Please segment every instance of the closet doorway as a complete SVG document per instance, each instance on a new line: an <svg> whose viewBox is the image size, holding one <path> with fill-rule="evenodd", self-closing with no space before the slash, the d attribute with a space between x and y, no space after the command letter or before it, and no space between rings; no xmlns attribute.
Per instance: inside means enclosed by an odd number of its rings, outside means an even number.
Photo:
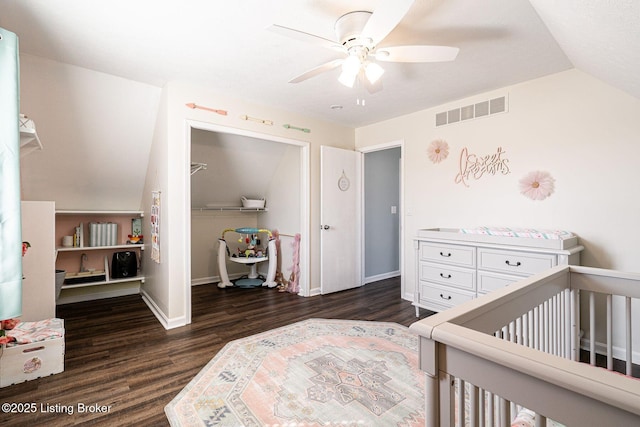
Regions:
<svg viewBox="0 0 640 427"><path fill-rule="evenodd" d="M402 177L403 163L403 140L360 149L363 154L363 199L362 204L363 222L363 245L363 284L394 277L402 276L403 257L402 238L403 223L402 219L403 205ZM404 283L402 287L404 293Z"/></svg>
<svg viewBox="0 0 640 427"><path fill-rule="evenodd" d="M189 229L190 240L187 257L191 285L217 284L220 278L217 263L218 241L224 230L245 227L265 228L271 230L278 230L281 235L282 257L282 268L286 269L291 262L291 243L296 233L300 235L300 295L307 296L309 285L308 250L309 210L309 143L248 131L199 122L190 122L188 154L191 167L189 203L191 210ZM265 211L241 210L243 196L249 198L265 198ZM228 270L229 276L246 274L241 265L231 265ZM188 293L190 311L190 287Z"/></svg>

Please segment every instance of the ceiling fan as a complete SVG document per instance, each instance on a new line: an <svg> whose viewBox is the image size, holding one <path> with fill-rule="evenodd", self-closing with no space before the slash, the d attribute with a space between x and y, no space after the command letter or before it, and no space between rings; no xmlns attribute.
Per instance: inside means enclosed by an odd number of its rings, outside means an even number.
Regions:
<svg viewBox="0 0 640 427"><path fill-rule="evenodd" d="M289 81L291 83L298 83L341 66L342 71L338 80L347 87L353 87L356 81L360 81L371 94L382 88L380 78L384 72L383 68L374 61L391 62L441 62L455 60L459 50L457 47L421 45L380 46L385 37L393 30L407 13L414 0L382 0L375 12L363 11L350 12L338 18L334 27L337 39L333 40L275 24L269 27L271 31L303 41L308 42L341 52L343 57L327 62L309 70Z"/></svg>

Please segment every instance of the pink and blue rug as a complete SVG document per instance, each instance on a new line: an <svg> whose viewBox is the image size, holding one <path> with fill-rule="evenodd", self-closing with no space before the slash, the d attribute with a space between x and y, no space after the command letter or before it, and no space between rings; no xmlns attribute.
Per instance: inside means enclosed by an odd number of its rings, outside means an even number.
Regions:
<svg viewBox="0 0 640 427"><path fill-rule="evenodd" d="M406 327L393 323L343 320L312 319L229 342L178 395L164 408L171 426L297 426L395 426L399 427L424 426L424 377L418 366L418 338Z"/></svg>

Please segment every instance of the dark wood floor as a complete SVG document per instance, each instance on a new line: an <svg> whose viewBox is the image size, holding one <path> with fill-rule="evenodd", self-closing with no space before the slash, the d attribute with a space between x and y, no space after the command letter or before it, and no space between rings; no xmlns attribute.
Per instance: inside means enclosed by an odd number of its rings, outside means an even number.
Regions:
<svg viewBox="0 0 640 427"><path fill-rule="evenodd" d="M0 402L36 403L37 409L34 414L13 414L0 411L0 426L132 425L147 426L168 426L163 408L202 368L229 341L309 318L326 318L389 321L408 326L417 320L413 305L400 298L400 284L398 279L388 279L355 289L328 295L305 298L267 288L245 289L219 289L213 285L194 286L192 293L192 325L165 331L138 295L59 306L57 316L65 319L66 335L65 371L60 374L0 389ZM78 404L110 406L109 413L77 413ZM67 407L75 409L73 415L52 412ZM425 318L430 312L421 309L421 316Z"/></svg>

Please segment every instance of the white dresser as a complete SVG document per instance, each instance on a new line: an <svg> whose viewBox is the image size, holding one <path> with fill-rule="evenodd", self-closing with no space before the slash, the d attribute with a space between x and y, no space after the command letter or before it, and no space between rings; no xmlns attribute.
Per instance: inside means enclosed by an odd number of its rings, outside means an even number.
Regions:
<svg viewBox="0 0 640 427"><path fill-rule="evenodd" d="M461 233L456 229L427 229L419 231L415 239L416 259L416 287L414 291L414 305L418 317L420 308L438 312L514 282L557 265L580 265L580 253L584 248L579 244L576 236L558 239L545 239L529 237L515 237Z"/></svg>

